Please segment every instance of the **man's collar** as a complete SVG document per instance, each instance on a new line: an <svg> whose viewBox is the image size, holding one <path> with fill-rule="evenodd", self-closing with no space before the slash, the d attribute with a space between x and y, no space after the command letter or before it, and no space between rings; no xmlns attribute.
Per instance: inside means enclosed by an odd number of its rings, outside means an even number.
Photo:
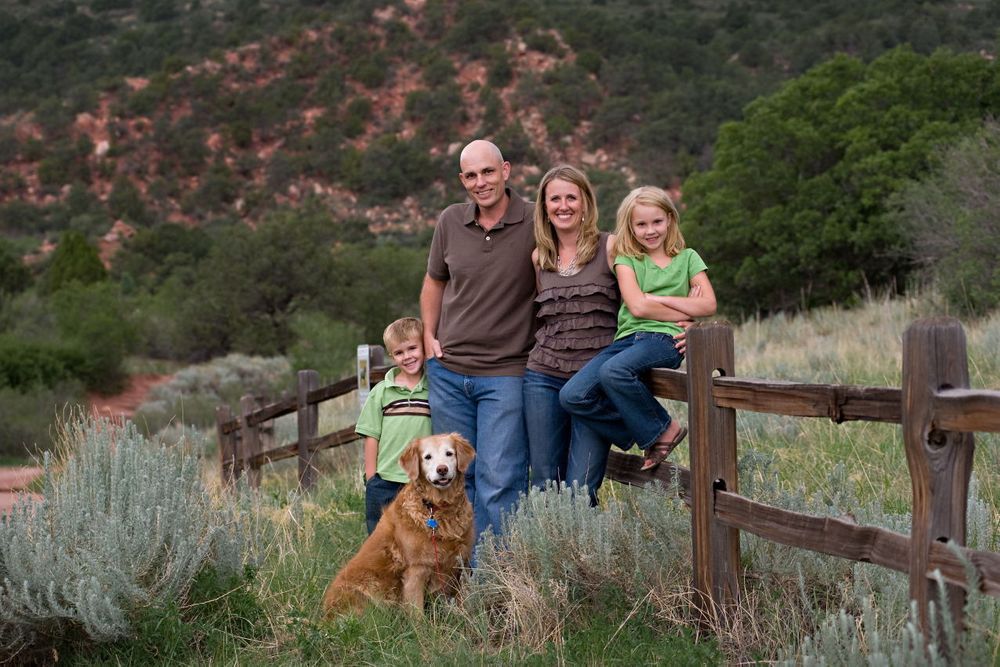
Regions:
<svg viewBox="0 0 1000 667"><path fill-rule="evenodd" d="M506 211L497 224L494 229L507 225L520 223L526 220L528 206L527 202L509 187L505 187L505 192L508 199L508 205ZM477 209L478 205L473 202L469 202L465 217L467 226L477 222Z"/></svg>

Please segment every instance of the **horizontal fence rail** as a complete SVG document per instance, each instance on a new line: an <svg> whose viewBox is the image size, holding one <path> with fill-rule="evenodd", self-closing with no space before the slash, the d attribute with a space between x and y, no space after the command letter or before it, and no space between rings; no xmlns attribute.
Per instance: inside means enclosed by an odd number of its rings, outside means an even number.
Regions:
<svg viewBox="0 0 1000 667"><path fill-rule="evenodd" d="M729 613L740 600L739 532L745 531L771 541L855 561L871 563L909 574L911 593L926 631L931 593L930 577L938 570L945 583L954 618L961 620L969 567L974 569L981 591L1000 598L1000 553L965 548L965 519L974 447L972 432L1000 432L1000 391L970 389L964 330L950 317L919 320L908 328L903 340L903 384L902 388L802 383L735 376L733 329L726 323L702 323L689 329L687 371L654 369L648 379L655 396L689 403L691 469L666 462L653 471L640 471L641 457L612 450L605 477L628 485L646 485L655 480L676 491L692 511L693 584L698 608L706 624ZM735 410L828 419L836 423L865 421L901 424L913 492L911 535L858 524L850 517L813 516L768 505L739 495L736 469ZM225 405L216 409L223 482L229 484L246 471L251 485L259 484L260 468L267 463L299 456L300 485L307 489L315 478L312 457L317 451L358 441L353 425L320 437L312 414L320 403L359 390L365 391L386 374L379 353L359 365L359 375L318 388L314 371L300 371L296 397L257 407L252 397L244 397L239 416L234 417ZM261 442L274 418L294 413L299 415L299 441L264 450Z"/></svg>

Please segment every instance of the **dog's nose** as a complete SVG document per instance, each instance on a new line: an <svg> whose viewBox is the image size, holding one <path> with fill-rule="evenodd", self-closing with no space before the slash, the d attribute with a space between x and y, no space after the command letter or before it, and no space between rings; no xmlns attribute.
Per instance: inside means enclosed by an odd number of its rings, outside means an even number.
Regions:
<svg viewBox="0 0 1000 667"><path fill-rule="evenodd" d="M449 473L449 469L448 466L444 465L439 465L436 470L438 475L441 476L445 476Z"/></svg>

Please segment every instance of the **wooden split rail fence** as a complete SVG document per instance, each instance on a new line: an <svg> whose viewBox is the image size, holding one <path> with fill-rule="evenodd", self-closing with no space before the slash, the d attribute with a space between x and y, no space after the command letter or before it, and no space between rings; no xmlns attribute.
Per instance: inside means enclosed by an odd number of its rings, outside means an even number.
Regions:
<svg viewBox="0 0 1000 667"><path fill-rule="evenodd" d="M679 482L679 489L691 509L695 603L705 622L726 617L740 599L740 530L777 542L851 560L874 563L909 575L911 597L916 601L923 627L927 629L929 604L935 596L931 574L940 570L954 618L961 621L967 586L966 567L973 566L981 591L1000 598L1000 553L966 549L966 513L974 449L973 432L1000 432L1000 391L970 390L965 334L959 322L948 317L915 321L903 335L902 388L815 384L735 377L733 328L725 323L700 324L690 329L686 372L656 369L649 380L656 396L688 403L690 470L666 462L653 472L639 472L640 457L612 451L606 477L630 485L644 485L655 479ZM830 419L836 423L858 420L901 424L912 489L912 524L909 536L874 526L860 526L846 518L816 517L760 503L738 494L736 410ZM358 389L359 381L352 377L320 388L315 371L300 371L296 397L256 409L252 396L243 399L241 416L234 419L225 405L216 411L224 482L229 483L245 469L252 485L258 484L262 464L298 455L300 485L309 489L316 476L310 460L317 450L358 440L352 426L321 437L316 433L318 403ZM295 411L298 415L298 442L263 451L259 431L265 422ZM371 369L373 383L386 369Z"/></svg>

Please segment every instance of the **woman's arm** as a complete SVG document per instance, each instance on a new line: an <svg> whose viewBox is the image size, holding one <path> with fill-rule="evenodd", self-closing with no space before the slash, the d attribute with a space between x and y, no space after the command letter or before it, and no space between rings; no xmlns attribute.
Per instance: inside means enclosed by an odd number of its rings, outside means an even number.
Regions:
<svg viewBox="0 0 1000 667"><path fill-rule="evenodd" d="M702 271L692 277L690 282L692 289L688 296L683 297L677 296L662 296L646 294L646 298L664 306L682 312L689 318L701 317L715 314L717 308L716 297L706 271ZM699 288L696 294L695 288Z"/></svg>

